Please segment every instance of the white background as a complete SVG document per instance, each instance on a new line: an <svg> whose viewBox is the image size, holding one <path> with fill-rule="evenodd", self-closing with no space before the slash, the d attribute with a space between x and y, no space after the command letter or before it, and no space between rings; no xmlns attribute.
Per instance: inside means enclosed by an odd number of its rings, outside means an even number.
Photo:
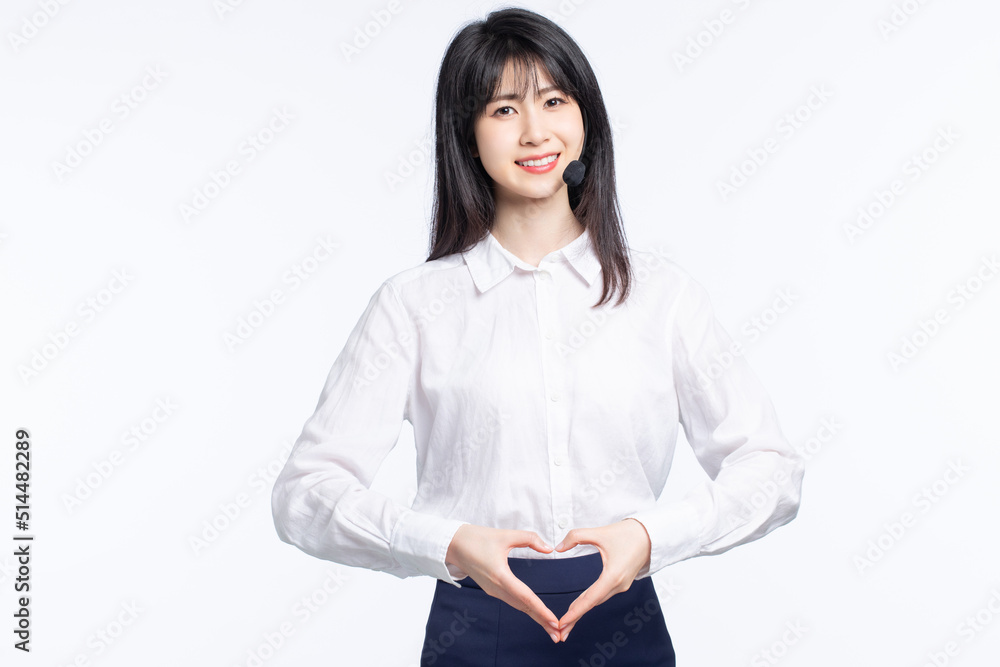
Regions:
<svg viewBox="0 0 1000 667"><path fill-rule="evenodd" d="M434 86L443 51L463 22L484 17L492 2L448 2L348 3L248 0L225 11L210 0L159 3L10 0L0 18L0 354L0 518L1 662L14 665L417 665L434 579L396 577L315 559L277 540L269 510L270 481L314 408L326 374L372 294L386 277L423 262L428 253ZM525 2L558 22L578 41L595 69L615 128L617 176L630 246L664 251L708 288L717 312L769 390L789 439L810 454L798 519L765 538L722 555L681 562L654 575L680 665L994 665L1000 650L997 392L1000 281L987 262L1000 254L997 207L1000 48L996 2L843 1L585 2ZM31 654L14 650L14 439L18 427L31 431ZM407 503L416 489L409 424L375 486ZM704 474L682 443L663 501L678 497ZM276 289L283 298L238 346L225 340ZM745 161L771 137L779 147L758 167ZM726 198L718 190L741 166L749 176ZM209 185L230 160L241 168L223 188ZM265 132L277 108L293 117L279 132ZM186 219L181 210L208 189L207 205ZM882 213L849 235L861 207ZM343 52L366 28L373 36L350 58ZM298 286L284 277L297 265L313 270ZM895 179L903 188L881 212L878 203ZM775 319L770 309L783 290L794 298ZM894 366L905 339L917 343L916 352ZM755 340L747 334L755 316L769 323ZM800 126L789 136L781 122L797 112ZM269 140L249 159L248 136ZM338 248L314 259L320 238Z"/></svg>

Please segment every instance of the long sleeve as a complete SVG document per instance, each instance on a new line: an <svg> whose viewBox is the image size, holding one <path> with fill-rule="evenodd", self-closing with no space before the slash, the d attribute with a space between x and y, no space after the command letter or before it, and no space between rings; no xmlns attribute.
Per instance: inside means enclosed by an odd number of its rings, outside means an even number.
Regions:
<svg viewBox="0 0 1000 667"><path fill-rule="evenodd" d="M647 529L651 544L650 564L636 578L644 578L673 563L696 556L717 554L761 537L796 517L799 505L804 462L782 434L772 402L738 348L733 354L733 340L714 316L709 296L703 287L688 276L679 296L673 320L673 368L680 420L691 447L709 478L699 483L677 503L662 503L624 517L637 519Z"/></svg>
<svg viewBox="0 0 1000 667"><path fill-rule="evenodd" d="M374 294L331 369L314 412L303 429L273 487L271 501L274 524L280 539L318 558L390 573L401 578L423 574L457 585L444 561L448 546L461 522L414 511L369 488L380 466L397 442L404 418L408 420L407 401L417 362L416 329L392 283L386 280Z"/></svg>

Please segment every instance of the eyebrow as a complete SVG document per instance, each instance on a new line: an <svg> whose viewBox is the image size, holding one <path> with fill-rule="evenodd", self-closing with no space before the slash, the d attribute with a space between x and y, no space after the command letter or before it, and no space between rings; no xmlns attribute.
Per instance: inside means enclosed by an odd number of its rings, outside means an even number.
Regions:
<svg viewBox="0 0 1000 667"><path fill-rule="evenodd" d="M503 100L523 99L512 93L506 93L495 97L489 102L492 103ZM548 92L555 90L559 90L559 87L555 85L551 85L541 89L538 92L539 96L546 94Z"/></svg>

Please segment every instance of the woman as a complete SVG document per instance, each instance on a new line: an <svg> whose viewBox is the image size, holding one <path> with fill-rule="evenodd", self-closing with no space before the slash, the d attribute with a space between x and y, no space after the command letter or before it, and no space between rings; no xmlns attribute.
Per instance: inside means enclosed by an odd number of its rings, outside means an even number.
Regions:
<svg viewBox="0 0 1000 667"><path fill-rule="evenodd" d="M627 247L618 211L610 124L595 75L581 50L561 28L536 13L512 7L465 26L453 37L439 71L436 100L436 188L432 252L425 262L388 278L376 291L333 366L316 407L275 484L271 503L279 538L317 557L405 577L424 574L438 579L426 626L421 665L591 665L674 666L674 651L650 575L682 559L717 553L761 537L797 515L803 463L781 433L772 403L714 315L705 290L672 261ZM404 419L414 425L418 491L409 508L369 489L382 460L394 446ZM668 475L679 423L709 478L674 505L656 503ZM565 173L574 159L586 166L582 179Z"/></svg>

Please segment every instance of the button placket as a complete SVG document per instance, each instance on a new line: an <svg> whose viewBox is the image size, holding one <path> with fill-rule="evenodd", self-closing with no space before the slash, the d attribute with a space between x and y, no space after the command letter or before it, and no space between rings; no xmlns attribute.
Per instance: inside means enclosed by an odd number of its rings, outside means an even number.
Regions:
<svg viewBox="0 0 1000 667"><path fill-rule="evenodd" d="M565 397L566 362L557 350L558 333L561 329L558 313L556 278L549 269L539 267L536 273L536 285L539 331L541 337L543 373L546 382L547 408L548 451L550 463L549 470L552 495L552 522L554 534L547 536L554 544L561 539L570 523L572 514L572 495L571 468L568 464L568 407Z"/></svg>

